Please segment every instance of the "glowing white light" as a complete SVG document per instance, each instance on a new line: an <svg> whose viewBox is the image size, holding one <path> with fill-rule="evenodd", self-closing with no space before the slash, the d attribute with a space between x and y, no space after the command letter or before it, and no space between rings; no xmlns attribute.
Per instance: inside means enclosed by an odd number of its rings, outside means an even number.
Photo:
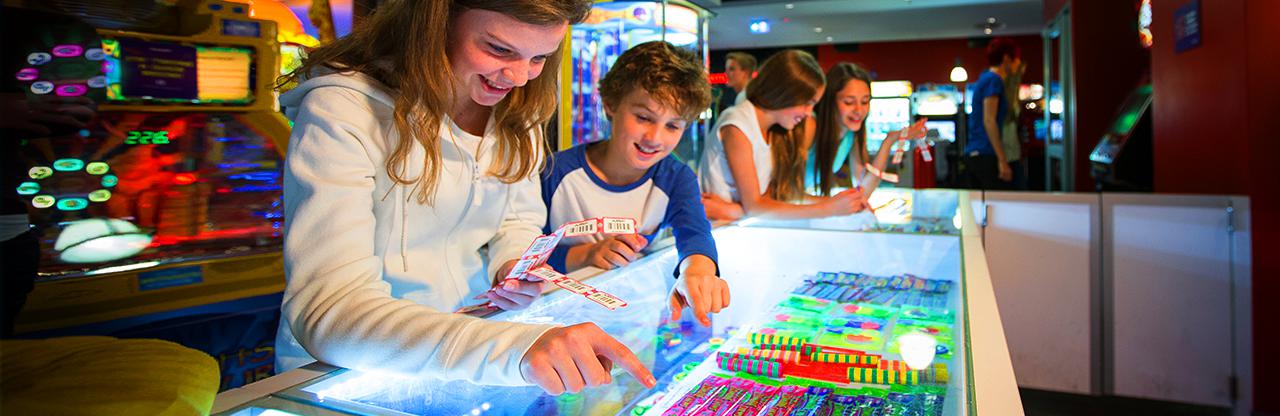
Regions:
<svg viewBox="0 0 1280 416"><path fill-rule="evenodd" d="M951 70L950 75L950 82L965 82L968 80L968 76L967 71L964 67L957 65Z"/></svg>
<svg viewBox="0 0 1280 416"><path fill-rule="evenodd" d="M897 338L899 349L904 360L911 369L919 370L927 368L932 362L936 353L937 340L933 336L920 332L913 332L903 335Z"/></svg>
<svg viewBox="0 0 1280 416"><path fill-rule="evenodd" d="M128 221L117 219L93 218L74 221L63 229L56 240L54 249L61 252L58 259L70 263L95 263L111 261L132 257L142 251L151 243L152 237L140 231L138 227Z"/></svg>
<svg viewBox="0 0 1280 416"><path fill-rule="evenodd" d="M491 409L492 405L488 402L485 402L481 404L481 409L486 411Z"/></svg>
<svg viewBox="0 0 1280 416"><path fill-rule="evenodd" d="M159 265L160 261L149 261L133 264L120 266L108 267L95 270L86 273L86 275L94 275L116 273L145 269Z"/></svg>
<svg viewBox="0 0 1280 416"><path fill-rule="evenodd" d="M1050 99L1049 106L1049 111L1054 114L1061 114L1064 109L1064 104L1061 98Z"/></svg>

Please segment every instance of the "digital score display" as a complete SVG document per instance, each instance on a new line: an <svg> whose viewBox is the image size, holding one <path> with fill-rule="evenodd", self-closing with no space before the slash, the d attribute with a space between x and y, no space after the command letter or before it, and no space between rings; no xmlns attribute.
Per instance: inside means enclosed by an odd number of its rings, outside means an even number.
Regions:
<svg viewBox="0 0 1280 416"><path fill-rule="evenodd" d="M170 144L169 131L163 131L135 130L128 132L125 140L125 144L132 145L159 144Z"/></svg>

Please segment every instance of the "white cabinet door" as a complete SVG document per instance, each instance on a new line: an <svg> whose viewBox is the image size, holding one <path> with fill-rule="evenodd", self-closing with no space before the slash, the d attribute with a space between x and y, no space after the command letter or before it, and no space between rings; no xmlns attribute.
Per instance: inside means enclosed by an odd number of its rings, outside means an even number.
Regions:
<svg viewBox="0 0 1280 416"><path fill-rule="evenodd" d="M1108 310L1107 347L1111 352L1108 364L1112 369L1109 389L1117 395L1220 406L1232 406L1231 390L1233 325L1240 323L1233 316L1233 280L1239 281L1239 276L1233 276L1231 239L1227 209L1229 197L1108 194L1103 197L1105 281L1109 288Z"/></svg>
<svg viewBox="0 0 1280 416"><path fill-rule="evenodd" d="M1100 346L1095 335L1100 309L1094 294L1099 288L1098 197L1093 194L1061 194L994 192L974 193L975 213L981 219L985 202L986 226L984 230L984 243L992 281L1018 384L1022 387L1086 394L1097 392L1096 381Z"/></svg>

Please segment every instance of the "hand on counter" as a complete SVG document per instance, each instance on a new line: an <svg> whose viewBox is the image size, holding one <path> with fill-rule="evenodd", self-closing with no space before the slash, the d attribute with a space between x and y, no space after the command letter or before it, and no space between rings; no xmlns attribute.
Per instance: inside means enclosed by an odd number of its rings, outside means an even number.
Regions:
<svg viewBox="0 0 1280 416"><path fill-rule="evenodd" d="M521 373L525 380L537 385L553 396L567 392L575 393L587 387L612 383L610 372L615 361L647 388L656 386L656 380L650 372L627 347L610 336L593 323L588 322L566 327L555 328L544 333L526 352L521 362Z"/></svg>
<svg viewBox="0 0 1280 416"><path fill-rule="evenodd" d="M867 196L863 194L861 190L857 188L851 188L843 191L819 203L824 204L827 212L831 216L838 216L849 215L870 208L867 201Z"/></svg>
<svg viewBox="0 0 1280 416"><path fill-rule="evenodd" d="M638 253L648 245L648 239L638 234L620 234L616 235L608 235L601 241L594 243L581 245L570 248L566 255L566 265L569 270L575 270L588 266L596 267L605 270L609 270L627 265L638 258Z"/></svg>
<svg viewBox="0 0 1280 416"><path fill-rule="evenodd" d="M726 281L715 274L716 266L711 259L703 255L697 254L687 257L682 264L684 268L670 296L671 316L671 321L679 321L684 307L692 307L696 318L703 326L710 326L711 322L708 313L718 313L724 308L729 306L730 298L730 292Z"/></svg>
<svg viewBox="0 0 1280 416"><path fill-rule="evenodd" d="M724 220L733 221L742 218L745 214L743 207L739 204L721 198L713 194L703 193L701 199L706 213L709 219L714 220Z"/></svg>

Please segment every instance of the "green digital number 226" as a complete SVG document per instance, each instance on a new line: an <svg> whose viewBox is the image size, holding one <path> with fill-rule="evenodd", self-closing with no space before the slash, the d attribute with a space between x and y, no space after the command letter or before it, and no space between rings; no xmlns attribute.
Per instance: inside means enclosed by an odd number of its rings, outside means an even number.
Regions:
<svg viewBox="0 0 1280 416"><path fill-rule="evenodd" d="M166 144L170 143L167 131L129 131L124 144L134 145L139 144Z"/></svg>

